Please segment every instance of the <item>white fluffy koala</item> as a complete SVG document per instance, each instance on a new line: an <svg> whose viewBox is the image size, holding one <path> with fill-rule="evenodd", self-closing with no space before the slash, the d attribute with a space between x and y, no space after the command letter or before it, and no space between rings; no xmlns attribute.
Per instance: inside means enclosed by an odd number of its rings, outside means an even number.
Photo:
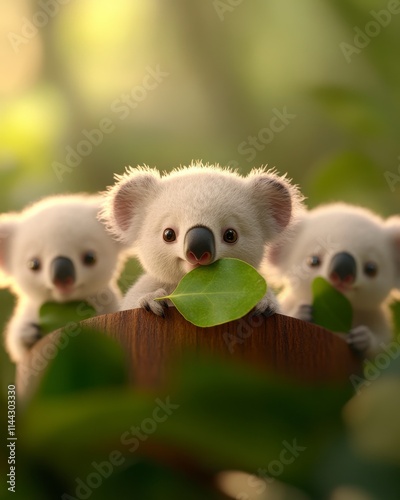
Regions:
<svg viewBox="0 0 400 500"><path fill-rule="evenodd" d="M114 312L118 310L121 297L116 282L116 274L123 246L111 238L104 226L97 219L101 197L85 195L62 195L44 199L18 213L11 213L0 216L0 285L10 286L17 297L17 304L13 315L6 329L6 349L13 361L19 362L27 350L40 338L41 334L38 324L40 306L46 302L88 301L98 313Z"/></svg>
<svg viewBox="0 0 400 500"><path fill-rule="evenodd" d="M276 267L284 286L283 290L279 297L282 313L308 321L313 321L311 284L315 277L322 276L347 297L352 305L353 311L353 328L346 335L347 340L356 350L370 355L379 350L380 344L389 341L392 335L387 304L391 291L400 287L400 217L394 216L385 221L377 215L366 209L342 203L321 206L302 214L293 229L289 244L277 244L271 247L267 256L268 261Z"/></svg>
<svg viewBox="0 0 400 500"><path fill-rule="evenodd" d="M162 176L157 169L139 168L129 169L123 176L116 176L117 182L106 194L102 218L110 230L124 243L130 244L146 272L127 293L122 303L122 310L141 307L163 316L166 304L153 300L171 293L185 274L198 266L210 264L221 258L228 257L241 259L258 269L263 257L266 244L284 231L299 209L302 199L297 189L284 178L270 171L254 170L245 178L230 170L219 167L192 163L189 167L182 167ZM256 307L257 312L274 313L277 309L277 302L273 292L269 291Z"/></svg>

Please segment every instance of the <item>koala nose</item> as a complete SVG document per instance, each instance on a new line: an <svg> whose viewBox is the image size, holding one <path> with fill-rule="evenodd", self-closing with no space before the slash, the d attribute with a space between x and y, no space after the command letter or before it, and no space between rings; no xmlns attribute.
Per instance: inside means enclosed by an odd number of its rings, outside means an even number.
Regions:
<svg viewBox="0 0 400 500"><path fill-rule="evenodd" d="M184 241L184 250L186 258L190 263L194 265L198 264L203 265L208 265L215 259L215 240L212 231L206 227L202 226L192 227L186 234Z"/></svg>
<svg viewBox="0 0 400 500"><path fill-rule="evenodd" d="M356 262L352 255L346 252L340 252L333 256L330 265L328 273L331 280L335 285L340 283L350 285L354 283L356 276Z"/></svg>
<svg viewBox="0 0 400 500"><path fill-rule="evenodd" d="M51 279L53 283L57 286L65 286L72 285L75 281L75 270L73 262L67 257L60 256L55 258L54 259L51 264Z"/></svg>

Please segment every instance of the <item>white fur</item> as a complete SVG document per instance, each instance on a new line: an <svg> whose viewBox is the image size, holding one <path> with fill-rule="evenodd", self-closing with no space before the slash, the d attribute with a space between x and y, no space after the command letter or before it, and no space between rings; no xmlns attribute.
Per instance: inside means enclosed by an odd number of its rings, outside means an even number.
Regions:
<svg viewBox="0 0 400 500"><path fill-rule="evenodd" d="M81 195L66 195L46 198L18 213L3 214L0 218L0 285L10 286L17 297L17 303L13 316L6 329L6 348L12 360L18 363L24 354L41 335L38 329L39 309L42 304L49 301L63 302L81 300L90 302L99 314L117 311L119 307L120 293L116 284L116 275L119 259L123 245L113 240L103 226L97 219L101 198L97 196ZM70 290L63 292L53 284L50 275L50 266L53 259L60 256L67 257L73 262L77 279ZM82 255L88 250L96 252L97 262L91 266L83 265ZM41 260L41 269L35 272L28 268L28 263L33 257Z"/></svg>
<svg viewBox="0 0 400 500"><path fill-rule="evenodd" d="M245 178L230 170L214 166L193 164L161 175L158 170L140 167L128 170L123 176L116 176L117 182L106 194L102 217L107 226L120 240L131 245L146 272L128 292L122 303L122 309L144 307L159 315L163 315L163 305L153 299L170 293L186 273L194 268L185 257L183 245L186 232L197 225L205 226L212 231L215 239L215 261L226 256L241 259L258 268L262 260L266 244L271 241L288 226L299 209L302 199L296 187L284 178L270 171L254 170ZM273 313L278 307L273 293L269 291L257 308L260 312L268 310ZM227 228L234 228L239 236L235 244L227 244L222 237ZM167 228L173 228L177 236L173 243L166 243L163 239L163 231Z"/></svg>
<svg viewBox="0 0 400 500"><path fill-rule="evenodd" d="M312 320L312 299L311 284L316 276L321 276L329 281L328 269L332 256L339 252L347 252L355 258L357 270L356 279L350 289L342 291L352 304L354 314L353 327L346 338L358 351L364 351L370 355L377 351L381 342L386 342L392 337L386 302L391 292L396 288L400 288L400 217L395 216L386 221L367 209L340 203L318 207L308 212L303 212L293 229L289 244L277 244L270 248L267 258L280 276L279 282L283 285L283 290L279 297L283 314L307 320ZM363 266L371 260L378 265L378 274L374 277L368 277L363 270ZM306 262L312 255L318 255L322 261L320 267L312 267Z"/></svg>

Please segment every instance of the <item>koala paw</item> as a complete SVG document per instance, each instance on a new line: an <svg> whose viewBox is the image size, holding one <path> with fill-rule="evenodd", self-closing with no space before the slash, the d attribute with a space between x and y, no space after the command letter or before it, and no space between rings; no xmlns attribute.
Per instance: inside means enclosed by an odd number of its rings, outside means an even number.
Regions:
<svg viewBox="0 0 400 500"><path fill-rule="evenodd" d="M255 307L254 313L257 315L263 315L266 317L268 317L279 311L279 307L278 302L275 296L271 293L266 292L268 293L259 301Z"/></svg>
<svg viewBox="0 0 400 500"><path fill-rule="evenodd" d="M20 341L22 345L25 350L29 350L42 336L41 330L39 325L35 323L28 323L22 330L20 334Z"/></svg>
<svg viewBox="0 0 400 500"><path fill-rule="evenodd" d="M373 338L373 334L368 327L363 325L360 325L350 330L346 337L347 343L354 349L359 352L363 352L369 349L371 346Z"/></svg>
<svg viewBox="0 0 400 500"><path fill-rule="evenodd" d="M142 297L139 301L139 307L143 308L159 316L165 317L164 308L168 307L167 301L158 301L154 300L154 299L168 295L164 289L160 288L153 292L147 294Z"/></svg>
<svg viewBox="0 0 400 500"><path fill-rule="evenodd" d="M308 322L313 322L313 305L304 304L299 307L299 308L296 314L296 317L301 320Z"/></svg>

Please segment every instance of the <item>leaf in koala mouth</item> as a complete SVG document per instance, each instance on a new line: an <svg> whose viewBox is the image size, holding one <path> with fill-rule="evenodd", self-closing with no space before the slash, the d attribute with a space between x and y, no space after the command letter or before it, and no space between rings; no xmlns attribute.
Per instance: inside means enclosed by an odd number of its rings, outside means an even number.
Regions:
<svg viewBox="0 0 400 500"><path fill-rule="evenodd" d="M351 329L352 325L353 311L350 301L340 292L331 285L328 281L321 277L316 277L312 283L313 301L313 322L332 331L346 333Z"/></svg>
<svg viewBox="0 0 400 500"><path fill-rule="evenodd" d="M92 317L97 314L95 309L87 301L72 301L63 303L51 302L47 302L42 305L39 311L39 325L42 333L46 334L63 327L72 322L78 322Z"/></svg>
<svg viewBox="0 0 400 500"><path fill-rule="evenodd" d="M206 266L200 266L186 274L179 283L175 290L168 296L159 298L155 300L171 300L185 319L199 327L209 327L221 324L241 318L251 310L265 295L267 288L266 280L252 266L241 260L232 258L224 258Z"/></svg>

